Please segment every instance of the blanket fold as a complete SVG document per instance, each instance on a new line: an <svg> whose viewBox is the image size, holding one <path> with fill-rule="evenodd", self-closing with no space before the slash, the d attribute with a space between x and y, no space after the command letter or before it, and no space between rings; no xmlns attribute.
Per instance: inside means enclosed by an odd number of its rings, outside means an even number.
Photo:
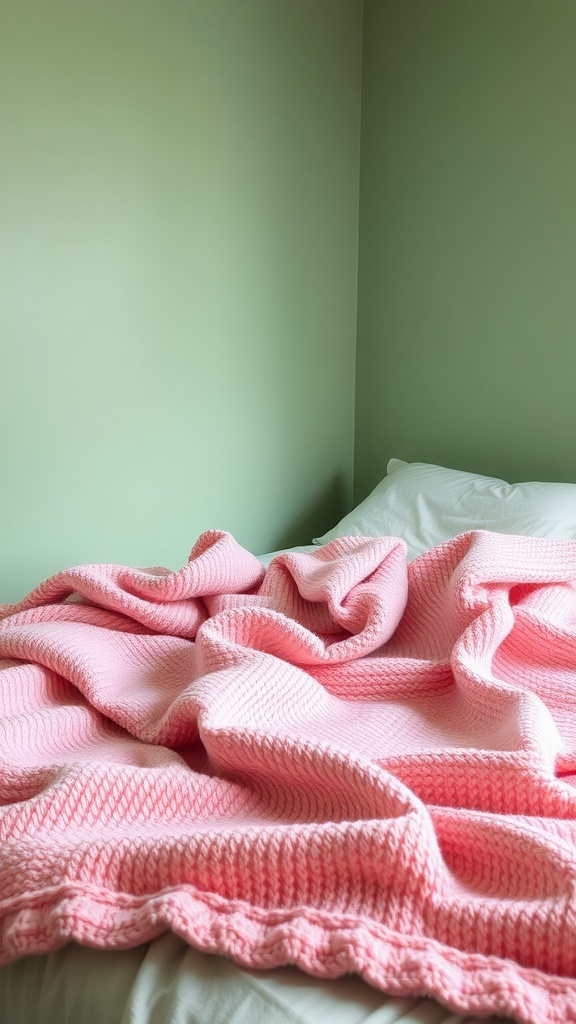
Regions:
<svg viewBox="0 0 576 1024"><path fill-rule="evenodd" d="M317 976L336 976L352 969L390 994L430 994L457 1012L505 1014L524 1024L576 1022L576 541L537 540L476 531L457 537L407 565L405 544L396 538L340 538L309 554L279 554L266 570L225 532L209 531L198 540L185 567L177 572L91 564L57 574L16 605L0 606L0 961L51 950L71 940L115 949L143 942L169 928L194 945L258 968L290 962Z"/></svg>

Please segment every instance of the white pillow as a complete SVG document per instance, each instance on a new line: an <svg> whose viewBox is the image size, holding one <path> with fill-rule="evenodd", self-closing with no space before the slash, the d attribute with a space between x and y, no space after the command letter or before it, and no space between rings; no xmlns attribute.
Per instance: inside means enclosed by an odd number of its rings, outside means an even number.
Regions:
<svg viewBox="0 0 576 1024"><path fill-rule="evenodd" d="M368 497L333 528L321 537L313 539L315 544L324 544L337 537L349 535L402 537L406 542L410 559L455 536L473 529L482 529L500 533L567 539L576 538L576 484L529 482L511 485L499 479L420 463L409 464L393 458L386 469L388 474Z"/></svg>

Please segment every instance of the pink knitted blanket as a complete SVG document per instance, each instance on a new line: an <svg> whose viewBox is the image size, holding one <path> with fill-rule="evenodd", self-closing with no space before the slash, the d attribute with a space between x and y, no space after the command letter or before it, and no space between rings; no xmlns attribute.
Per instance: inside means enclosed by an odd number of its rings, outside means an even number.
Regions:
<svg viewBox="0 0 576 1024"><path fill-rule="evenodd" d="M503 1013L528 1024L576 1020L576 543L468 533L422 556L407 568L404 543L392 538L336 540L314 553L277 556L267 571L227 534L213 531L201 537L179 573L94 564L59 573L19 604L1 608L0 956L3 961L55 949L70 940L101 947L126 948L171 929L195 946L258 968L291 962L319 977L355 971L390 994L430 994L458 1012Z"/></svg>

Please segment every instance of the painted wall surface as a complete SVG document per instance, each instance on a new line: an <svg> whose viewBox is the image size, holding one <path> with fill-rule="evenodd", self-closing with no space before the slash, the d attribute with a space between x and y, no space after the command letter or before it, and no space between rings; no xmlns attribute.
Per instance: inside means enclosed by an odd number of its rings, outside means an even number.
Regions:
<svg viewBox="0 0 576 1024"><path fill-rule="evenodd" d="M576 343L576 3L563 0L365 0L364 25L356 437L356 499L362 498L383 475L389 457L432 462L518 479L576 479L575 411Z"/></svg>
<svg viewBox="0 0 576 1024"><path fill-rule="evenodd" d="M0 324L0 600L16 599L47 575L67 565L97 560L179 567L202 529L225 528L254 551L306 540L335 521L350 503L352 482L361 29L361 4L355 0L167 0L77 2L73 0L2 0L0 32L1 143L0 228L2 294Z"/></svg>

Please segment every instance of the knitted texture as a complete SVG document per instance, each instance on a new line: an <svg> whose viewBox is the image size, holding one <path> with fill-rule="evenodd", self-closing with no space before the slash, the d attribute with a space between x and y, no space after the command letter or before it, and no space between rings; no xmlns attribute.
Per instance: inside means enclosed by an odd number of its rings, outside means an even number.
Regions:
<svg viewBox="0 0 576 1024"><path fill-rule="evenodd" d="M138 570L106 565L85 566L58 574L16 605L0 607L0 960L56 949L70 940L106 948L132 947L170 928L193 945L258 969L291 962L315 976L333 977L353 970L390 994L430 994L458 1013L505 1014L524 1024L576 1023L576 541L531 539L476 532L465 534L407 564L405 544L394 538L341 538L310 554L281 554L265 569L227 534L211 530L199 539L182 571Z"/></svg>

